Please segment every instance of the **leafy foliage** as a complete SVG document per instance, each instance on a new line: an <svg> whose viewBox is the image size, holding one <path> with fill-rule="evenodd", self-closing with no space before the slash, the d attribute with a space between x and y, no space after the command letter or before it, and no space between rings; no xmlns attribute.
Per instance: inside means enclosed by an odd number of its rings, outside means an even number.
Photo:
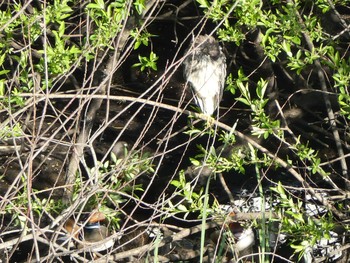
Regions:
<svg viewBox="0 0 350 263"><path fill-rule="evenodd" d="M260 222L254 224L260 235L261 262L269 260L267 252L272 253L266 237L269 233L268 225L274 220L281 220L281 229L299 259L323 238L329 238L337 220L346 225L348 205L344 198L334 204L326 198L317 198L318 188L326 189L337 197L349 191L348 174L350 102L350 61L348 49L349 18L338 14L350 1L316 1L206 0L188 1L183 5L173 1L117 0L113 1L97 0L88 1L54 0L50 1L5 1L0 10L0 157L1 161L0 200L2 221L0 238L6 241L12 234L12 219L20 231L35 231L46 237L46 233L40 229L41 223L52 220L65 211L60 223L69 216L99 210L107 216L110 230L120 229L121 235L131 229L145 227L172 219L188 223L193 214L202 219L201 248L204 252L205 224L220 217L223 222L230 216L221 209L221 200L234 203L237 193L232 192L239 185L224 185L225 178L236 184L236 176L255 177L254 190L259 197ZM195 34L212 34L219 39L227 56L228 74L223 102L217 116L202 122L197 113L186 118L172 107L185 108L190 97L179 73L186 42ZM287 183L315 196L328 211L316 216L307 216L305 200L294 198L287 190ZM111 144L124 138L134 142L133 149L123 149L123 155L110 154ZM269 185L278 199L274 207L266 207L268 198L265 185ZM154 262L165 239L159 232L154 241ZM65 203L57 192L63 192L73 186L73 198ZM194 179L186 174L189 164L196 172L206 168L210 175L196 174ZM34 182L37 176L56 174L54 179L47 177L38 190ZM146 219L136 219L136 210L147 211ZM216 244L219 248L218 256L225 256L225 244ZM66 183L73 164L74 182ZM278 219L265 217L265 212L278 213ZM152 154L137 150L145 146L153 149ZM35 246L36 261L45 261ZM233 245L229 250L231 258L238 257ZM74 256L75 252L64 250L65 255ZM232 233L225 228L224 235L233 237ZM63 248L55 246L55 254ZM251 219L245 225L253 225Z"/></svg>
<svg viewBox="0 0 350 263"><path fill-rule="evenodd" d="M133 67L140 67L141 71L143 71L147 68L148 69L157 70L157 68L156 61L157 61L159 57L153 52L151 52L149 56L149 58L142 56L139 55L139 60L140 62L133 65Z"/></svg>

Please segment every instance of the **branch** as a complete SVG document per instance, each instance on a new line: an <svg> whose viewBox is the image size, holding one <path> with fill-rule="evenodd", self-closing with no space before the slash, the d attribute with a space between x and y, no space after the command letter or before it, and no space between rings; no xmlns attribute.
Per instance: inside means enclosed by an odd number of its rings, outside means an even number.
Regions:
<svg viewBox="0 0 350 263"><path fill-rule="evenodd" d="M215 125L229 132L231 132L244 141L250 144L261 152L264 153L270 157L278 164L285 169L292 175L305 187L307 191L332 212L341 219L346 217L346 215L339 211L320 194L315 191L304 179L298 172L285 161L271 152L249 137L227 125L217 120L213 119L210 121ZM208 116L198 113L196 113L173 106L158 102L152 101L148 99L137 98L125 96L115 96L97 95L93 95L94 98L122 101L129 101L133 103L140 103L145 104L188 115L191 115L197 118L207 122L208 120ZM49 94L43 95L35 94L35 95L26 93L19 96L27 97L31 97L35 96L37 102L47 99L77 98L88 98L92 95Z"/></svg>
<svg viewBox="0 0 350 263"><path fill-rule="evenodd" d="M315 65L323 94L323 97L326 105L329 122L332 130L335 142L339 157L344 157L344 153L339 133L336 124L336 118L332 108L331 103L328 92L325 78L323 70L319 59L315 60ZM299 22L303 29L302 33L305 40L310 51L314 50L315 48L310 37L307 32L304 22L299 12L296 9L295 11L298 18ZM342 174L344 178L346 178L345 182L346 188L349 192L350 188L349 177L347 164L345 158L340 158L340 162L342 169ZM290 5L295 3L291 0L286 0Z"/></svg>
<svg viewBox="0 0 350 263"><path fill-rule="evenodd" d="M104 97L99 97L93 96L93 99L88 108L84 123L82 127L73 150L67 170L66 181L67 188L65 188L64 200L67 204L71 202L76 174L79 168L80 159L83 157L85 147L87 142L97 113L102 103ZM122 30L115 42L115 53L109 58L103 71L105 77L93 93L102 96L107 94L108 87L110 87L113 75L117 68L117 63L120 59L121 53L129 38L131 32L136 26L137 19L133 16L130 16L125 22ZM156 1L148 1L148 2L142 16L146 14ZM101 65L103 61L101 61L96 64ZM132 7L130 2L129 9ZM106 120L108 116L108 112L107 111ZM97 72L95 73L99 74L102 72ZM129 48L131 48L131 44Z"/></svg>

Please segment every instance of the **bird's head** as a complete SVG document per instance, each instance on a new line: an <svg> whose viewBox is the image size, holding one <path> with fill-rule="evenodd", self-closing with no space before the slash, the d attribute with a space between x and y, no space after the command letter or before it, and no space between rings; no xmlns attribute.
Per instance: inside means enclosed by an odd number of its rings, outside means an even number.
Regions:
<svg viewBox="0 0 350 263"><path fill-rule="evenodd" d="M199 47L198 48L196 52L199 53L203 53L204 55L208 55L212 58L210 59L216 60L218 59L221 53L220 52L220 47L218 43L215 39L214 37L206 35L199 35L195 41L195 47Z"/></svg>

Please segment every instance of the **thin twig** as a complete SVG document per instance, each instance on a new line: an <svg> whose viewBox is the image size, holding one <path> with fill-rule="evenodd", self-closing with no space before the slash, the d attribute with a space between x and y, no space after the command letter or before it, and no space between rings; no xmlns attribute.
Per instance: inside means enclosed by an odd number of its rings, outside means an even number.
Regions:
<svg viewBox="0 0 350 263"><path fill-rule="evenodd" d="M343 157L344 153L342 145L341 140L336 123L336 119L331 103L328 93L325 77L320 61L317 58L314 63L315 65L321 88L324 100L326 105L329 122L333 133L334 139L338 153L339 157ZM297 16L300 24L303 29L302 33L308 47L311 52L315 49L315 47L309 35L303 20L299 12L295 10ZM342 169L342 173L343 177L347 179L345 182L346 188L349 192L350 188L349 177L347 164L345 158L341 158L340 162ZM287 0L288 3L294 5L294 2L291 0Z"/></svg>
<svg viewBox="0 0 350 263"><path fill-rule="evenodd" d="M266 154L270 157L277 163L287 170L291 174L304 186L307 191L326 207L330 210L336 215L340 218L344 218L347 216L339 211L333 206L321 195L314 190L296 170L292 167L285 161L274 154L258 143L254 140L242 133L234 129L233 133L242 140L247 142L257 149L261 152ZM196 113L173 106L158 102L152 101L148 99L135 98L131 97L123 96L111 96L95 95L92 97L97 98L115 100L129 101L133 103L139 103L146 104L177 112L186 114L187 115L191 115L204 121L208 121L208 117L205 115ZM50 94L46 95L37 95L37 101L43 100L49 98L55 99L70 98L82 98L91 96L89 95L81 95L59 94ZM233 128L217 120L213 119L213 124L229 132L232 132ZM34 96L32 94L23 94L20 96L27 97Z"/></svg>

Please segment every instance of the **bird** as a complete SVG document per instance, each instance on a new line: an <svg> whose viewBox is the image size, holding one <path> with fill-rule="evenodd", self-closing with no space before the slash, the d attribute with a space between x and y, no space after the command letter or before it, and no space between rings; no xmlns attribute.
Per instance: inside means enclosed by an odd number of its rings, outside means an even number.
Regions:
<svg viewBox="0 0 350 263"><path fill-rule="evenodd" d="M185 54L189 53L183 62L183 72L184 78L188 84L190 86L196 103L204 114L211 116L215 111L217 109L222 98L226 75L226 58L217 40L213 36L205 35L200 35L193 40L190 46Z"/></svg>
<svg viewBox="0 0 350 263"><path fill-rule="evenodd" d="M111 234L106 226L102 225L98 222L95 223L91 223L87 224L84 228L84 230L81 234L81 236L82 242L78 243L77 246L79 248L83 248L86 246L91 246L90 252L98 252L106 250L110 248L114 245L114 240L109 238Z"/></svg>
<svg viewBox="0 0 350 263"><path fill-rule="evenodd" d="M107 227L99 223L106 219L105 215L100 212L94 212L88 217L86 224L80 224L75 221L72 217L65 222L64 227L68 234L60 237L59 239L60 243L67 243L67 240L71 239L75 242L75 247L79 249L86 247L88 247L91 252L97 252L104 251L110 248L115 244L115 240L110 238L111 234Z"/></svg>

